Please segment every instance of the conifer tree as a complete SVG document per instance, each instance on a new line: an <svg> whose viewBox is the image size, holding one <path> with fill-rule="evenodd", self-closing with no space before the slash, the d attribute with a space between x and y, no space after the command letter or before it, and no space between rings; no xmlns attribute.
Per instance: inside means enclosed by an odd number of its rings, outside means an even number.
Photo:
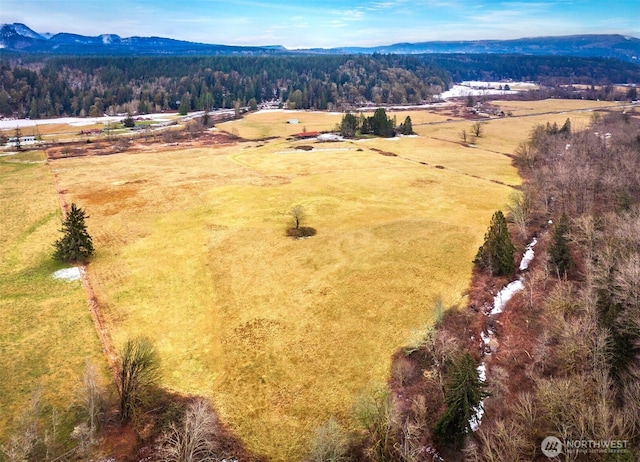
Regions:
<svg viewBox="0 0 640 462"><path fill-rule="evenodd" d="M60 231L64 233L63 237L55 242L55 249L54 258L62 261L86 263L93 254L94 250L91 237L88 233L85 221L88 217L83 209L77 207L73 202Z"/></svg>
<svg viewBox="0 0 640 462"><path fill-rule="evenodd" d="M414 132L412 126L412 122L410 116L407 116L404 121L398 128L401 134L406 135L410 135L414 134Z"/></svg>
<svg viewBox="0 0 640 462"><path fill-rule="evenodd" d="M445 412L436 424L434 431L438 439L446 443L458 443L470 429L469 421L474 414L481 401L487 394L484 390L485 385L480 380L475 362L469 353L464 354L452 364L445 395L447 408Z"/></svg>
<svg viewBox="0 0 640 462"><path fill-rule="evenodd" d="M558 277L564 277L572 264L572 259L569 247L568 235L569 229L568 218L564 213L556 225L549 250L549 260L556 269Z"/></svg>
<svg viewBox="0 0 640 462"><path fill-rule="evenodd" d="M560 127L559 133L564 135L567 136L571 134L571 122L569 118L567 118L565 122L561 128Z"/></svg>
<svg viewBox="0 0 640 462"><path fill-rule="evenodd" d="M514 273L516 268L514 258L515 249L512 243L508 229L506 220L502 211L498 211L493 214L490 226L485 236L484 244L479 249L474 262L490 272L491 275L500 276L508 276Z"/></svg>

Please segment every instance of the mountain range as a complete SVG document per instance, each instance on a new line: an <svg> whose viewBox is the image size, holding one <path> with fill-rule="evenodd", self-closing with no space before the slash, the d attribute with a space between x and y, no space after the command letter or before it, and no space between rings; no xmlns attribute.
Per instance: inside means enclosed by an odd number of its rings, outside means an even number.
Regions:
<svg viewBox="0 0 640 462"><path fill-rule="evenodd" d="M233 55L262 55L311 53L318 54L370 54L374 53L393 54L454 53L481 53L599 57L613 58L629 62L640 63L640 39L632 36L612 35L581 35L525 38L510 40L438 41L411 43L398 43L384 46L368 47L347 47L324 49L289 50L281 46L234 46L191 42L159 37L136 37L123 38L114 34L104 34L96 36L86 36L68 33L48 34L37 33L24 24L14 23L0 25L0 53L68 55L190 56Z"/></svg>

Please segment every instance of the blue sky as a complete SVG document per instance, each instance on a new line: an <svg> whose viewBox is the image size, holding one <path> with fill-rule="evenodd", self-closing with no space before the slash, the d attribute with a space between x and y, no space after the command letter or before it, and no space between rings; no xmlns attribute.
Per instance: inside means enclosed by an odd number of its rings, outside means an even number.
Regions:
<svg viewBox="0 0 640 462"><path fill-rule="evenodd" d="M332 0L308 1L280 1L244 0L234 1L200 0L0 0L0 23L22 22L38 32L69 32L87 35L114 33L124 37L136 35L167 37L198 42L237 45L282 45L291 48L385 45L390 43L441 40L505 39L550 35L616 33L640 37L640 2L636 0L582 0L520 1L413 0L343 1Z"/></svg>

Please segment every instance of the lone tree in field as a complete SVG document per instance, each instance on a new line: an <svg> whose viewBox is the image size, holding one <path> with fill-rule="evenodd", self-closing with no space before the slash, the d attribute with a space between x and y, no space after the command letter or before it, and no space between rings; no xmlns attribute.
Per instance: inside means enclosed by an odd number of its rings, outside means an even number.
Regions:
<svg viewBox="0 0 640 462"><path fill-rule="evenodd" d="M515 249L512 243L510 235L507 226L507 222L501 210L493 214L490 226L485 236L484 244L479 249L474 261L484 269L489 271L491 275L500 276L508 276L514 273L516 268L514 258Z"/></svg>
<svg viewBox="0 0 640 462"><path fill-rule="evenodd" d="M287 235L297 239L312 236L316 234L315 228L302 226L303 223L306 217L303 207L300 205L295 205L288 213L290 217L290 226L287 230Z"/></svg>
<svg viewBox="0 0 640 462"><path fill-rule="evenodd" d="M465 434L471 429L469 421L475 413L475 409L480 405L481 400L488 395L484 390L484 384L480 380L474 359L466 353L452 364L446 391L446 400L447 409L435 426L434 433L440 441L447 443L460 443Z"/></svg>
<svg viewBox="0 0 640 462"><path fill-rule="evenodd" d="M484 132L484 128L482 124L478 122L477 122L472 125L471 130L471 131L475 137L482 137L482 136Z"/></svg>
<svg viewBox="0 0 640 462"><path fill-rule="evenodd" d="M297 230L302 226L302 223L305 218L304 208L300 205L297 205L288 212L291 217L291 223L293 228Z"/></svg>
<svg viewBox="0 0 640 462"><path fill-rule="evenodd" d="M121 352L118 373L118 389L120 400L120 417L123 422L129 421L136 411L147 403L151 388L157 381L159 377L159 358L151 342L145 338L128 339Z"/></svg>
<svg viewBox="0 0 640 462"><path fill-rule="evenodd" d="M61 261L86 263L93 254L94 250L91 237L88 233L85 223L86 215L85 211L72 203L69 211L63 223L60 231L64 233L63 237L54 243L55 249L54 258Z"/></svg>

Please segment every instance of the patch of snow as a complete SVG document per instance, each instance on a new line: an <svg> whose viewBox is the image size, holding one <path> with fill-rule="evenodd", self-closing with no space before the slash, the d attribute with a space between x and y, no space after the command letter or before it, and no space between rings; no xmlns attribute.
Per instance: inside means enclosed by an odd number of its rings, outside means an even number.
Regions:
<svg viewBox="0 0 640 462"><path fill-rule="evenodd" d="M524 284L522 279L518 279L508 284L500 290L498 294L494 298L494 305L492 309L488 315L492 315L501 313L508 302L515 294L524 289Z"/></svg>
<svg viewBox="0 0 640 462"><path fill-rule="evenodd" d="M69 282L73 281L80 280L81 276L81 271L79 267L70 267L72 268L67 268L59 270L53 273L53 278L57 279L61 279Z"/></svg>
<svg viewBox="0 0 640 462"><path fill-rule="evenodd" d="M491 337L483 331L481 331L480 335L483 342L485 346L488 346L491 339Z"/></svg>
<svg viewBox="0 0 640 462"><path fill-rule="evenodd" d="M524 289L524 276L518 279L513 281L502 288L494 298L493 307L486 314L490 316L501 313L508 302L515 294ZM469 420L469 426L473 432L477 431L480 427L481 421L484 414L484 400L481 400L477 407L473 407L473 414ZM520 265L520 271L525 271L534 257L533 247L537 244L537 239L534 237L527 247ZM488 326L487 333L481 330L480 335L484 345L483 356L492 354L487 348L495 335L494 330ZM486 363L484 359L476 369L477 371L479 380L484 383L486 380Z"/></svg>
<svg viewBox="0 0 640 462"><path fill-rule="evenodd" d="M34 120L26 119L6 119L0 120L0 130L5 129L11 129L29 127L34 127L38 125L61 124L67 124L75 126L91 125L100 123L105 124L113 122L118 122L123 119L127 115L118 115L116 116L107 116L86 118L74 117L65 117L49 119L38 119ZM159 113L155 114L148 114L144 115L145 119L150 119L154 121L164 121L175 118L176 114L172 113Z"/></svg>
<svg viewBox="0 0 640 462"><path fill-rule="evenodd" d="M481 382L485 382L486 380L486 365L483 361L477 368L478 375Z"/></svg>
<svg viewBox="0 0 640 462"><path fill-rule="evenodd" d="M481 421L484 414L484 398L477 406L473 408L473 413L468 422L470 427L473 432L476 432L480 427ZM479 380L484 383L486 380L486 365L484 361L476 368L478 375Z"/></svg>
<svg viewBox="0 0 640 462"><path fill-rule="evenodd" d="M533 238L532 242L527 246L519 267L519 271L523 271L527 270L529 265L534 258L535 254L533 248L537 243L537 239Z"/></svg>
<svg viewBox="0 0 640 462"><path fill-rule="evenodd" d="M472 88L468 86L458 85L454 85L451 89L444 92L438 95L441 99L456 98L471 96L494 95L500 95L517 94L519 91L511 90L487 89L478 89Z"/></svg>
<svg viewBox="0 0 640 462"><path fill-rule="evenodd" d="M322 134L317 137L318 142L319 141L329 141L331 142L344 141L344 139L342 136L334 134Z"/></svg>
<svg viewBox="0 0 640 462"><path fill-rule="evenodd" d="M477 431L480 427L481 421L484 414L484 400L481 400L477 407L473 407L473 414L469 420L469 426L473 432ZM484 361L476 368L478 375L479 380L484 383L486 380L486 365Z"/></svg>

